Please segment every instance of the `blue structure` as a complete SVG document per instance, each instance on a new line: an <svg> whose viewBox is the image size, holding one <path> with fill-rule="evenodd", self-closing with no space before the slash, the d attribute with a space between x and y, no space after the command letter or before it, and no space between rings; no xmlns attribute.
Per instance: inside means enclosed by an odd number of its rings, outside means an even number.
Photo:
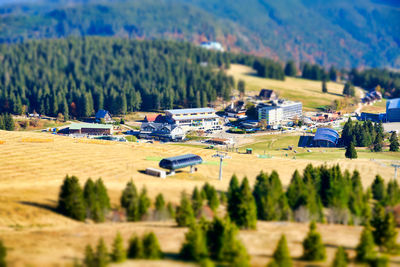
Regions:
<svg viewBox="0 0 400 267"><path fill-rule="evenodd" d="M193 166L196 165L201 164L203 161L201 157L197 155L193 154L188 154L184 155L178 156L162 159L159 163L159 167L171 170L171 174L174 174L175 169L179 169L184 168L190 166L191 168L191 173L193 170Z"/></svg>
<svg viewBox="0 0 400 267"><path fill-rule="evenodd" d="M387 121L390 122L400 122L400 98L396 98L398 99L392 99L387 101L386 108L386 113Z"/></svg>
<svg viewBox="0 0 400 267"><path fill-rule="evenodd" d="M316 147L336 147L337 144L339 139L339 135L338 132L332 129L328 128L318 128L313 139L313 146Z"/></svg>
<svg viewBox="0 0 400 267"><path fill-rule="evenodd" d="M362 112L360 118L360 120L365 121L369 121L367 120L374 122L386 122L386 113L377 113L379 114L373 113L368 113Z"/></svg>

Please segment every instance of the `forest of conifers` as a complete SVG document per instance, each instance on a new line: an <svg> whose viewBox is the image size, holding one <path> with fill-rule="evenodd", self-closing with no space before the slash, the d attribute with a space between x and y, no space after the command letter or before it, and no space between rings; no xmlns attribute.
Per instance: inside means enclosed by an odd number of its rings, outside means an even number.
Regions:
<svg viewBox="0 0 400 267"><path fill-rule="evenodd" d="M228 100L235 81L223 72L223 68L228 68L231 63L239 63L251 66L257 61L258 72L267 77L283 79L284 75L281 65L270 60L240 54L213 52L183 42L161 41L144 41L89 37L81 39L69 39L30 41L22 44L6 45L0 47L0 111L18 114L35 111L39 113L54 116L61 113L65 116L86 117L93 115L98 109L107 109L113 114L123 114L130 111L143 110L166 109L176 107L197 107L204 106L220 97Z"/></svg>
<svg viewBox="0 0 400 267"><path fill-rule="evenodd" d="M285 72L282 64L269 59L242 54L224 53L206 50L188 43L182 42L154 40L148 41L94 37L31 41L20 44L0 45L0 113L21 114L27 112L35 112L56 117L60 112L67 119L71 117L90 117L99 109L107 109L113 114L122 114L133 111L207 106L209 102L219 98L228 99L235 84L233 78L226 75L224 71L232 62L253 67L259 76L283 80L286 71L291 70L287 75L297 76L297 68L292 61L286 65ZM377 69L372 69L361 72L351 71L349 77L355 84L370 89L377 85L381 85L383 93L390 97L399 96L400 80L399 74ZM302 77L316 80L327 79L336 80L336 71L332 67L328 73L322 66L306 64L302 64Z"/></svg>

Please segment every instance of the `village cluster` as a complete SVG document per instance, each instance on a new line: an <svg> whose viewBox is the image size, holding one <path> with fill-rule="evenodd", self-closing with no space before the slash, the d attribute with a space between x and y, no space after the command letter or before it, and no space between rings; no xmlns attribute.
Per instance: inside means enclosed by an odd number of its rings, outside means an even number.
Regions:
<svg viewBox="0 0 400 267"><path fill-rule="evenodd" d="M75 122L63 128L51 130L57 133L77 137L85 137L118 141L126 141L125 136L134 135L142 141L149 142L153 140L165 142L183 142L189 140L188 136L198 135L202 137L200 142L207 142L214 145L233 145L238 138L246 138L250 133L271 134L276 134L288 132L295 132L306 137L300 138L298 146L317 147L334 147L338 145L339 135L342 125L350 116L354 119L388 123L395 122L400 122L400 99L387 100L386 113L376 114L372 113L350 114L343 114L336 112L303 112L302 102L280 99L274 90L262 89L257 96L239 100L233 99L223 110L218 112L212 107L164 110L164 114L147 114L136 129L127 130L122 133L126 135L114 135L114 121L110 113L105 110L99 110L94 119L94 123L80 122ZM373 91L364 96L361 100L363 104L369 104L377 101L381 101L382 97L379 92Z"/></svg>

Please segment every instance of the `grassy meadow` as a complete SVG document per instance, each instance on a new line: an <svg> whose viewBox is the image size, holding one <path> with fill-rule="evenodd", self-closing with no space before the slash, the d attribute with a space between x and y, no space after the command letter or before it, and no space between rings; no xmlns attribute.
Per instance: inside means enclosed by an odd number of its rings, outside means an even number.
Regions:
<svg viewBox="0 0 400 267"><path fill-rule="evenodd" d="M164 261L147 262L141 261L131 261L117 266L193 266L189 263L175 261L187 228L176 228L173 221L156 222L148 221L133 223L115 223L109 222L100 224L82 223L74 221L58 214L54 210L57 204L59 189L66 174L75 175L79 178L82 185L88 177L97 178L102 177L110 195L112 206L118 206L121 193L127 182L132 178L138 188L146 186L149 196L153 200L158 193L163 193L166 200L178 204L181 191L191 192L195 186L202 186L206 181L215 186L217 190L226 191L232 174L236 173L241 180L246 175L253 186L256 175L262 170L266 172L277 170L284 186L287 186L295 169L302 171L307 164L312 163L316 165L324 164L319 153L311 158L300 156L300 152L296 159L279 155L269 159L258 158L255 154L251 155L236 153L229 153L232 158L225 160L222 182L217 180L219 167L212 155L215 151L194 146L169 145L156 143L152 144L107 142L103 143L82 142L78 139L51 135L46 133L12 132L0 131L0 164L0 235L8 249L8 261L10 266L65 266L72 263L75 258L82 259L85 244L95 244L99 237L104 237L109 249L117 231L121 232L126 243L132 233L142 234L151 231L155 232L167 257ZM254 266L264 266L269 260L281 233L285 232L288 240L292 256L298 258L302 252L301 242L307 232L307 224L287 222L259 222L256 231L240 231L240 237L248 249ZM148 167L158 167L158 161L152 159L183 154L196 153L209 163L198 166L198 172L191 174L184 170L164 180L146 175L141 172ZM352 256L361 230L359 227L326 224L318 226L328 250L328 261L316 266L327 266L331 261L337 245L344 245ZM364 186L370 185L377 173L381 174L387 181L393 177L393 169L387 165L388 161L371 161L366 158L351 160L340 158L326 161L328 165L339 164L344 169L360 171ZM268 146L269 151L275 151L295 142L295 137L289 135L275 141L264 136L254 144L255 153ZM306 263L296 260L295 266L306 266Z"/></svg>
<svg viewBox="0 0 400 267"><path fill-rule="evenodd" d="M286 77L284 81L270 79L258 77L257 78L255 70L247 66L235 64L232 64L227 73L235 78L236 82L240 79L246 81L246 86L247 94L251 95L258 94L260 90L264 88L269 89L273 89L278 93L280 97L296 101L302 101L304 110L309 111L313 111L323 106L329 105L336 99L343 99L342 93L344 85L339 83L331 82L327 82L328 93L322 93L322 83L319 81L315 81L291 77Z"/></svg>

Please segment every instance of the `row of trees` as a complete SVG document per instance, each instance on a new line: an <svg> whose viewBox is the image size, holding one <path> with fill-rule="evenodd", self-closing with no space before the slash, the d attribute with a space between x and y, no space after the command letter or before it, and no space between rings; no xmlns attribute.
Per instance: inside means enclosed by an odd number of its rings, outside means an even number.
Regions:
<svg viewBox="0 0 400 267"><path fill-rule="evenodd" d="M400 74L396 72L390 71L386 69L380 69L375 68L371 69L367 69L362 71L358 71L354 69L349 73L349 77L353 84L360 87L368 89L372 89L379 86L381 91L382 95L386 95L386 96L395 98L396 97L400 97Z"/></svg>
<svg viewBox="0 0 400 267"><path fill-rule="evenodd" d="M14 121L11 115L12 114L6 113L2 114L0 114L0 130L2 130L13 131L15 126L14 123Z"/></svg>
<svg viewBox="0 0 400 267"><path fill-rule="evenodd" d="M384 138L384 131L382 122L373 124L371 121L361 122L353 122L350 118L344 125L341 137L341 141L344 146L349 146L351 142L357 147L371 147L375 151L382 151L383 144Z"/></svg>
<svg viewBox="0 0 400 267"><path fill-rule="evenodd" d="M85 256L83 262L83 266L90 267L106 267L110 262L119 263L124 262L127 258L132 259L149 259L153 260L162 258L163 254L156 236L153 232L146 234L141 238L135 235L132 236L129 241L129 247L125 250L123 238L118 231L113 243L111 252L109 253L103 239L99 239L97 246L95 251L90 245L86 245Z"/></svg>
<svg viewBox="0 0 400 267"><path fill-rule="evenodd" d="M96 222L103 222L107 213L111 208L107 190L101 178L94 182L89 178L86 182L83 191L76 176L69 176L67 175L60 190L57 210L62 214L73 219L81 221L87 219L91 219Z"/></svg>

